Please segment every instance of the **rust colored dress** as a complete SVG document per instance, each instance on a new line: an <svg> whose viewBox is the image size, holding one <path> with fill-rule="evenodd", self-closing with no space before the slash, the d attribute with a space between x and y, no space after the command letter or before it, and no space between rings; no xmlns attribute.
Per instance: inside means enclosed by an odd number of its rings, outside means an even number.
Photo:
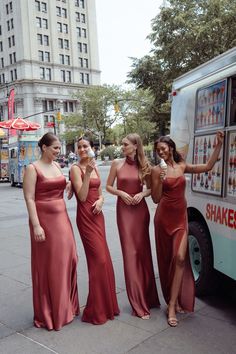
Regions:
<svg viewBox="0 0 236 354"><path fill-rule="evenodd" d="M37 173L37 177L35 193L35 201L38 217L41 225L45 232L46 238L45 242L38 242L34 241L33 228L30 221L31 243L31 260L33 291L34 323L36 327L44 327L50 330L60 330L62 326L72 321L75 315L79 315L79 305L77 287L77 252L72 227L67 212L65 202L63 197L66 184L66 180L63 175L53 178L45 178L37 166L33 164Z"/></svg>
<svg viewBox="0 0 236 354"><path fill-rule="evenodd" d="M188 233L187 212L187 205L185 197L185 179L184 175L179 177L166 177L163 183L163 193L159 204L157 208L154 220L157 254L160 279L162 289L164 298L167 304L169 304L171 287L176 265L176 256L182 239L185 233ZM190 312L194 311L195 289L194 280L189 258L188 249L187 250L183 278L178 299L178 303L185 311Z"/></svg>
<svg viewBox="0 0 236 354"><path fill-rule="evenodd" d="M116 295L114 271L108 247L106 240L104 216L102 212L98 214L93 214L93 204L99 197L99 187L101 182L99 177L90 179L89 190L86 201L82 203L77 197L77 215L76 220L78 228L84 248L86 256L89 276L89 292L86 305L83 312L82 321L94 324L102 324L109 320L113 320L115 315L119 315L119 309ZM75 165L80 169L82 178L84 177L84 173L79 165Z"/></svg>
<svg viewBox="0 0 236 354"><path fill-rule="evenodd" d="M124 271L127 293L132 309L133 315L140 317L150 314L150 308L159 307L160 305L157 292L153 267L149 233L149 227L150 217L148 208L144 197L138 205L128 205L124 203L122 199L118 196L117 203L117 221L121 245L123 257ZM117 189L124 191L132 196L144 190L139 177L137 163L127 157L124 163L117 172Z"/></svg>

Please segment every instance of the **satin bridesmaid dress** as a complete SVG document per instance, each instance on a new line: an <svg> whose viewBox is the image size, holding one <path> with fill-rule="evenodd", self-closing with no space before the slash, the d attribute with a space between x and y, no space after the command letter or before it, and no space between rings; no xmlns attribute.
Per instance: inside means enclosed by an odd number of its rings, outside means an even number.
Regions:
<svg viewBox="0 0 236 354"><path fill-rule="evenodd" d="M62 175L55 178L46 178L35 164L33 165L37 173L37 179L35 193L35 201L38 217L41 225L45 232L46 238L45 242L36 242L34 238L32 225L30 221L31 245L31 260L33 291L34 323L36 327L44 327L50 330L60 330L62 326L72 321L74 317L79 314L79 305L77 287L77 254L75 241L71 224L67 212L65 202L63 197L66 184L66 178Z"/></svg>
<svg viewBox="0 0 236 354"><path fill-rule="evenodd" d="M118 196L117 203L117 221L121 245L123 257L124 271L126 285L126 289L130 304L132 308L133 315L140 317L150 314L150 308L156 307L160 306L155 280L153 267L149 233L149 225L150 217L148 208L144 197L138 205L128 205L124 203L122 199ZM127 157L124 163L117 172L117 189L124 191L132 196L144 190L139 177L137 162Z"/></svg>
<svg viewBox="0 0 236 354"><path fill-rule="evenodd" d="M163 193L159 204L157 208L154 220L157 255L160 279L163 295L166 302L168 305L170 298L170 293L176 266L176 256L183 237L188 231L187 214L185 194L185 184L186 186L185 176L181 176L179 177L166 177L163 183ZM187 255L185 263L183 278L178 300L178 302L184 311L191 312L194 310L195 293L195 287L194 280L190 263L189 254L187 249Z"/></svg>
<svg viewBox="0 0 236 354"><path fill-rule="evenodd" d="M87 261L89 278L89 292L86 305L82 317L82 321L94 324L102 324L109 320L113 320L115 315L119 315L119 309L116 295L114 271L108 247L106 240L104 216L102 212L98 214L93 214L93 204L99 197L99 187L101 182L99 177L95 178L90 178L89 189L86 201L82 202L77 198L77 215L76 220L78 228L85 251ZM80 169L82 178L84 177L84 173L80 166L76 165Z"/></svg>

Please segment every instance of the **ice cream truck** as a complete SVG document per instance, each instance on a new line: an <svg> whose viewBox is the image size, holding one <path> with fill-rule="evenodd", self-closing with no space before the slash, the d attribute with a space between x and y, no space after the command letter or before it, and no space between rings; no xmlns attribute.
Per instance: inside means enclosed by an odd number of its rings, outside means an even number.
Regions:
<svg viewBox="0 0 236 354"><path fill-rule="evenodd" d="M38 159L40 154L38 146L38 141L40 136L29 134L20 135L9 137L9 178L12 186L22 186L24 173L26 166L30 163Z"/></svg>
<svg viewBox="0 0 236 354"><path fill-rule="evenodd" d="M215 137L218 130L224 131L225 139L220 158L212 170L206 173L186 175L186 192L189 229L189 247L191 263L196 285L196 295L204 295L211 290L216 273L220 272L236 280L236 48L233 48L174 80L171 95L171 137L176 143L178 149L189 163L205 163L214 148L216 142Z"/></svg>

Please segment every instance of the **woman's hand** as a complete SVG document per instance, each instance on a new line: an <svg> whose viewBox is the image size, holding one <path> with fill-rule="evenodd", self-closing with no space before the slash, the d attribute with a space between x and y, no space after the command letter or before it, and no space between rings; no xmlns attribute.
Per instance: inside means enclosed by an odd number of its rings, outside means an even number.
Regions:
<svg viewBox="0 0 236 354"><path fill-rule="evenodd" d="M33 227L34 238L36 242L42 242L46 240L45 233L43 229L40 225L37 225Z"/></svg>
<svg viewBox="0 0 236 354"><path fill-rule="evenodd" d="M93 211L92 211L94 215L100 214L101 210L102 212L103 201L102 199L98 199L94 204L93 202L92 208L93 206Z"/></svg>
<svg viewBox="0 0 236 354"><path fill-rule="evenodd" d="M218 145L222 145L224 140L224 132L222 131L218 131L216 135L217 139L217 145L220 144Z"/></svg>
<svg viewBox="0 0 236 354"><path fill-rule="evenodd" d="M134 198L127 193L123 191L122 190L119 194L119 195L124 202L124 203L128 205L132 205L133 199Z"/></svg>
<svg viewBox="0 0 236 354"><path fill-rule="evenodd" d="M73 196L73 190L71 181L68 181L66 185L66 191L67 199L70 200Z"/></svg>
<svg viewBox="0 0 236 354"><path fill-rule="evenodd" d="M85 173L89 174L90 175L95 168L96 165L94 157L93 159L91 159L88 163L86 167Z"/></svg>
<svg viewBox="0 0 236 354"><path fill-rule="evenodd" d="M141 192L133 196L132 205L136 205L140 203L144 196L143 192Z"/></svg>

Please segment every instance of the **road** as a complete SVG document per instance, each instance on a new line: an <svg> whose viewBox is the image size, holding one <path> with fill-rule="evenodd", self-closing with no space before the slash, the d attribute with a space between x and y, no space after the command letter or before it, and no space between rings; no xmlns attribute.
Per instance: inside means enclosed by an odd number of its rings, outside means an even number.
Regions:
<svg viewBox="0 0 236 354"><path fill-rule="evenodd" d="M179 324L177 328L171 328L167 325L165 311L166 307L164 303L160 288L155 251L152 222L150 228L155 273L162 307L151 311L151 319L147 321L131 316L129 303L126 295L124 282L122 258L115 217L115 206L116 198L105 192L104 212L106 221L107 239L115 270L118 300L121 313L114 321L108 321L105 325L97 326L84 323L78 318L58 332L53 331L49 332L43 329L36 329L32 324L32 294L30 270L30 246L27 213L23 198L22 190L3 183L0 187L0 347L0 354L48 354L52 353L65 354L97 354L118 354L131 353L135 354L154 353L174 354L178 353L205 354L227 354L236 353L236 312L235 299L229 296L235 289L235 284L232 289L225 283L221 283L221 292L202 299L196 299L195 313L181 315ZM67 201L67 206L74 230L79 255L78 276L78 282L81 311L85 305L88 287L87 270L85 256L75 222L76 204L75 197L71 201ZM104 189L109 166L98 166L102 179L102 185ZM155 210L155 205L149 200L148 202L152 220ZM68 169L63 172L68 176Z"/></svg>

